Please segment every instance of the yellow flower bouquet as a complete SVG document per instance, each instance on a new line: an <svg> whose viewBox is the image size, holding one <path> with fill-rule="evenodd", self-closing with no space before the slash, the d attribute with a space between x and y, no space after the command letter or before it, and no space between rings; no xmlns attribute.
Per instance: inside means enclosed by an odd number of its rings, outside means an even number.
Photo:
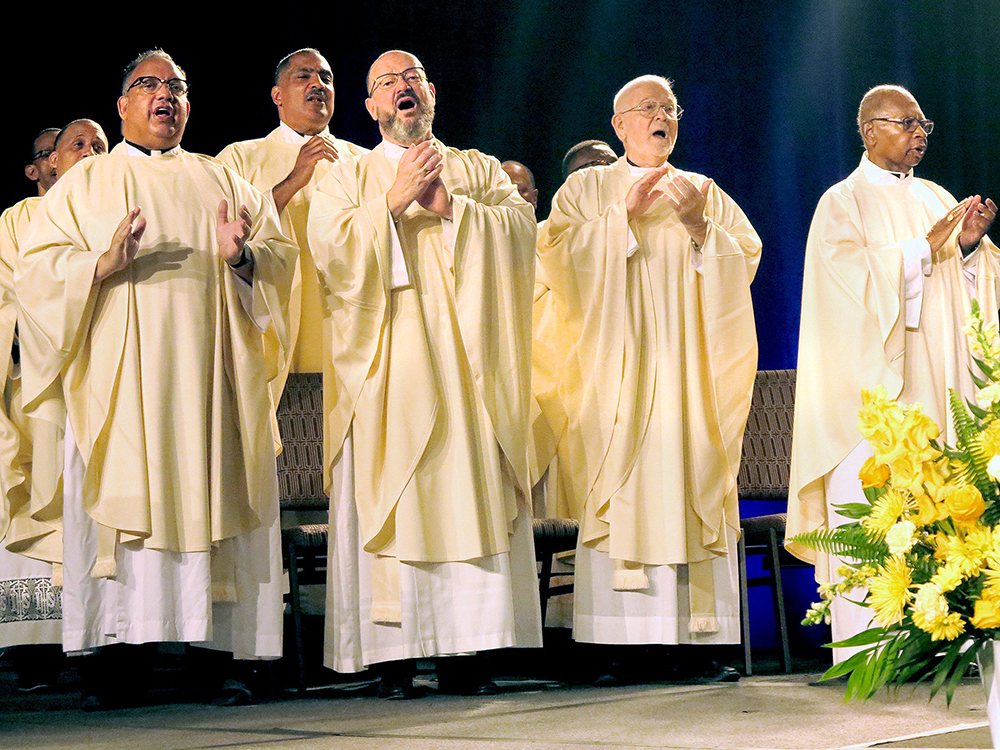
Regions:
<svg viewBox="0 0 1000 750"><path fill-rule="evenodd" d="M923 679L930 680L932 696L944 687L948 701L983 645L1000 638L1000 366L1000 337L995 326L987 326L975 301L966 331L975 368L971 373L978 390L976 402L964 402L953 390L949 398L957 445L951 447L938 440L941 431L917 404L906 406L888 398L884 387L863 391L858 427L875 454L862 467L860 477L867 502L838 506L838 512L853 521L843 525L796 536L793 541L847 560L840 582L820 586L821 600L808 611L804 623L828 622L832 598L854 594L873 612L873 627L833 646L861 648L856 654L825 672L824 679L848 675L846 698L868 699L882 687Z"/></svg>

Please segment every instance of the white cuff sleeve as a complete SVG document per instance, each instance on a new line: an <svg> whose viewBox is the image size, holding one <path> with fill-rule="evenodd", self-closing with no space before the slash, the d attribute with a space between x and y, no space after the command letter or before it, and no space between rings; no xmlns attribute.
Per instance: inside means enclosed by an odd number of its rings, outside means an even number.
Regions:
<svg viewBox="0 0 1000 750"><path fill-rule="evenodd" d="M970 297L975 298L977 287L978 264L981 253L982 242L980 242L976 249L968 255L963 257L963 273L966 287Z"/></svg>
<svg viewBox="0 0 1000 750"><path fill-rule="evenodd" d="M700 274L702 271L704 262L704 258L701 247L696 246L692 239L691 244L692 252L691 257L692 265L695 271Z"/></svg>
<svg viewBox="0 0 1000 750"><path fill-rule="evenodd" d="M253 322L255 326L259 331L263 332L270 326L271 320L270 315L266 308L259 312L254 310L254 301L255 299L253 283L247 283L243 278L236 277L236 287L239 300L241 305Z"/></svg>
<svg viewBox="0 0 1000 750"><path fill-rule="evenodd" d="M402 251L402 247L395 224L395 222L391 222L392 249L391 252L391 289L409 286L411 284Z"/></svg>
<svg viewBox="0 0 1000 750"><path fill-rule="evenodd" d="M638 242L630 226L628 230L627 254L627 258L631 258L635 253L639 246Z"/></svg>
<svg viewBox="0 0 1000 750"><path fill-rule="evenodd" d="M905 302L905 325L909 328L917 328L919 324L922 301L924 277L930 275L931 267L931 253L930 246L926 238L920 237L902 243L904 275Z"/></svg>

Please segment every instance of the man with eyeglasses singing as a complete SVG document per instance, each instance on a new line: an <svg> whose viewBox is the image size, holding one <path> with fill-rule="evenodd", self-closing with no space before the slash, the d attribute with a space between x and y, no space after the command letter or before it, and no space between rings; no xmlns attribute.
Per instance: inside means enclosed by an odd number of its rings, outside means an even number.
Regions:
<svg viewBox="0 0 1000 750"><path fill-rule="evenodd" d="M577 334L562 371L562 416L553 408L549 424L562 427L557 459L564 510L580 520L575 586L574 639L586 643L684 647L641 651L642 664L627 663L641 652L593 647L599 682L652 678L731 680L739 675L711 661L706 650L691 651L686 645L739 643L739 606L736 563L737 505L736 482L742 436L758 359L750 287L761 253L761 241L738 205L709 178L681 170L670 163L681 113L669 81L649 74L627 83L614 97L612 124L626 155L609 166L595 166L572 173L557 194L537 251L541 271L566 311L567 329Z"/></svg>
<svg viewBox="0 0 1000 750"><path fill-rule="evenodd" d="M787 535L846 523L833 506L851 502L866 502L857 474L873 452L859 435L856 416L861 405L861 388L886 387L888 397L923 405L923 411L943 429L941 439L954 445L955 437L948 414L949 389L974 400L976 390L968 370L970 361L964 328L972 299L978 299L989 322L996 324L1000 255L985 234L997 213L994 201L973 195L958 203L944 188L913 175L924 156L933 127L910 92L898 86L884 85L871 89L861 101L857 122L865 150L858 168L821 197L809 231L805 257ZM872 611L838 599L833 604L833 637L836 642L868 628ZM816 565L817 581L839 580L837 559L789 544L791 552ZM852 651L835 648L834 660L841 661Z"/></svg>
<svg viewBox="0 0 1000 750"><path fill-rule="evenodd" d="M327 407L327 462L332 479L326 665L344 673L380 664L382 698L413 697L413 659L449 656L437 659L439 687L443 692L487 694L497 689L471 653L507 647L542 646L530 512L527 445L534 215L493 156L446 147L431 134L436 93L417 57L403 51L381 54L368 71L366 108L378 125L384 141L369 154L336 164L314 193L309 220L309 244L327 291L334 338L329 353L336 378Z"/></svg>
<svg viewBox="0 0 1000 750"><path fill-rule="evenodd" d="M224 149L217 157L260 190L274 203L281 220L282 231L299 247L298 266L289 302L291 355L286 357L284 369L271 382L273 402L278 405L288 372L322 372L324 367L323 346L323 316L320 291L315 268L309 251L306 228L310 201L316 185L329 171L335 161L359 156L368 150L331 135L329 126L334 110L333 73L328 62L318 50L309 48L298 50L284 57L277 66L271 98L278 110L279 126L264 138L234 143ZM265 355L272 370L276 367L277 342L270 330L264 337Z"/></svg>
<svg viewBox="0 0 1000 750"><path fill-rule="evenodd" d="M296 250L281 234L273 209L258 191L214 159L185 152L179 146L191 111L184 73L163 50L155 50L141 54L126 70L118 105L124 139L106 156L78 164L50 191L34 216L14 275L23 315L20 321L24 410L34 417L49 419L62 400L68 415L66 441L77 445L85 467L79 492L65 492L67 503L82 496L81 507L65 508L65 546L87 561L65 571L64 597L79 600L77 621L64 620L64 648L73 652L107 645L176 641L193 643L246 658L277 658L281 652L282 584L274 442L260 332L271 324L281 344L288 346L286 305ZM110 700L135 701L137 690Z"/></svg>

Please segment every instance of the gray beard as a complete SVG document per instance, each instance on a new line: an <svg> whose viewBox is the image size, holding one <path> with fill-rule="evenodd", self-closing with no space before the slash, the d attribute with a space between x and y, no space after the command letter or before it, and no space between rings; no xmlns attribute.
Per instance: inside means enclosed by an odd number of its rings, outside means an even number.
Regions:
<svg viewBox="0 0 1000 750"><path fill-rule="evenodd" d="M396 142L405 145L411 145L422 141L430 134L434 115L434 105L421 102L416 105L420 114L417 119L406 123L399 120L393 112L379 112L379 122L384 132Z"/></svg>

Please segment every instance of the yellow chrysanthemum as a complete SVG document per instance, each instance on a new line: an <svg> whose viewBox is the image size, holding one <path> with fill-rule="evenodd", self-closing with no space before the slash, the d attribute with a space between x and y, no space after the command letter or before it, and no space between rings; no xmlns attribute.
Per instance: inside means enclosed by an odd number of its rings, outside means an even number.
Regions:
<svg viewBox="0 0 1000 750"><path fill-rule="evenodd" d="M877 574L868 581L869 596L867 601L875 611L875 617L881 624L888 626L902 621L906 605L913 601L911 569L902 555L897 555L889 558L885 565L879 567Z"/></svg>
<svg viewBox="0 0 1000 750"><path fill-rule="evenodd" d="M935 557L941 559L947 564L957 569L966 577L972 576L981 568L985 560L989 548L983 549L982 545L974 542L971 546L960 536L939 535L937 539L938 544Z"/></svg>
<svg viewBox="0 0 1000 750"><path fill-rule="evenodd" d="M982 593L984 597L1000 599L1000 571L989 569L983 571L985 577L984 584Z"/></svg>
<svg viewBox="0 0 1000 750"><path fill-rule="evenodd" d="M861 519L861 525L868 531L871 536L881 539L892 526L899 521L905 507L905 497L899 490L890 490L876 500L869 515Z"/></svg>
<svg viewBox="0 0 1000 750"><path fill-rule="evenodd" d="M930 634L933 641L948 640L953 640L963 633L965 629L965 625L959 613L951 613L942 620L929 626L928 628L921 628Z"/></svg>
<svg viewBox="0 0 1000 750"><path fill-rule="evenodd" d="M987 558L994 550L994 538L995 536L993 527L976 524L965 535L965 544L972 554L979 557L984 563Z"/></svg>
<svg viewBox="0 0 1000 750"><path fill-rule="evenodd" d="M960 585L965 578L959 569L950 565L945 565L938 569L929 582L939 587L942 592L947 592L952 591ZM997 582L1000 583L1000 577Z"/></svg>
<svg viewBox="0 0 1000 750"><path fill-rule="evenodd" d="M922 630L931 634L933 640L942 640L954 638L964 631L964 625L959 614L950 612L949 605L940 588L935 583L927 583L918 587L913 606L912 619L915 625Z"/></svg>

